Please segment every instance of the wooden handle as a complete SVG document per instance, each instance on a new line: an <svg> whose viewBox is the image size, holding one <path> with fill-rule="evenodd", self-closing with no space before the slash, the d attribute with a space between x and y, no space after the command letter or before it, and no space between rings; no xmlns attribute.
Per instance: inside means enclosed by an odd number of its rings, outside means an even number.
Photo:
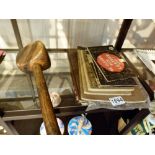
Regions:
<svg viewBox="0 0 155 155"><path fill-rule="evenodd" d="M45 79L43 73L41 69L41 66L38 64L34 64L33 67L33 75L34 75L37 87L38 94L39 96L41 111L42 111L43 121L44 121L47 134L58 135L60 135L61 134L58 125L54 111L51 101L48 91Z"/></svg>

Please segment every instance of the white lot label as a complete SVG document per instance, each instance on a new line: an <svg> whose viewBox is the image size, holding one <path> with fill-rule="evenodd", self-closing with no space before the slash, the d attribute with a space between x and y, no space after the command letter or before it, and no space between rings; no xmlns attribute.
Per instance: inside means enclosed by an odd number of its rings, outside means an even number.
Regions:
<svg viewBox="0 0 155 155"><path fill-rule="evenodd" d="M120 96L115 97L109 98L109 99L113 106L116 106L125 104L125 103L124 99Z"/></svg>

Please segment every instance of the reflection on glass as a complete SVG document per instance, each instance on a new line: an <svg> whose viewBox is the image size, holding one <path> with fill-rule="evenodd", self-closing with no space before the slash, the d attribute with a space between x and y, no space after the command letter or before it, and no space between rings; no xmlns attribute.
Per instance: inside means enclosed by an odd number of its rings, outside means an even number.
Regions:
<svg viewBox="0 0 155 155"><path fill-rule="evenodd" d="M7 102L0 102L0 109L4 109L2 110L7 111L22 110L28 110L37 109L37 107L32 100L27 100L29 101L21 101Z"/></svg>
<svg viewBox="0 0 155 155"><path fill-rule="evenodd" d="M7 52L6 56L4 60L1 64L0 71L0 108L4 108L6 110L17 110L32 109L37 108L37 104L33 103L33 101L32 100L28 101L15 101L17 100L15 99L28 97L28 98L32 97L32 95L30 87L25 73L21 72L16 65L16 56L18 51L13 51L15 52ZM48 70L44 71L44 75L49 92L49 93L53 92L57 92L61 95L68 95L73 94L72 89L72 83L70 74L70 70L68 58L67 53L49 53L50 58L51 62L51 66ZM34 77L32 75L32 80L34 87L36 97L37 95L38 97L37 93L36 84L34 80ZM8 102L4 102L4 100L9 100L11 99L14 98L14 102L10 101Z"/></svg>
<svg viewBox="0 0 155 155"><path fill-rule="evenodd" d="M20 97L31 96L31 94L27 79L25 73L22 72L17 68L16 63L16 55L18 51L14 51L16 52L8 52L7 51L6 56L0 66L0 98L16 98Z"/></svg>
<svg viewBox="0 0 155 155"><path fill-rule="evenodd" d="M18 48L16 40L14 33L13 28L9 19L0 19L0 49L8 48L7 49L13 48L17 49Z"/></svg>

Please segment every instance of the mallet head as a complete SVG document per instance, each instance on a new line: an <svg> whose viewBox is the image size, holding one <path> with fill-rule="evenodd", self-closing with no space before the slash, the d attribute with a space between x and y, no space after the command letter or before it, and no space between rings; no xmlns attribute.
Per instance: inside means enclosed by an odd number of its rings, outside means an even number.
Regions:
<svg viewBox="0 0 155 155"><path fill-rule="evenodd" d="M16 63L19 69L24 72L32 72L33 70L33 65L36 64L40 65L42 70L45 70L49 68L51 64L50 61L49 56L44 45L41 41L35 41L35 42L24 47L17 55L16 59Z"/></svg>

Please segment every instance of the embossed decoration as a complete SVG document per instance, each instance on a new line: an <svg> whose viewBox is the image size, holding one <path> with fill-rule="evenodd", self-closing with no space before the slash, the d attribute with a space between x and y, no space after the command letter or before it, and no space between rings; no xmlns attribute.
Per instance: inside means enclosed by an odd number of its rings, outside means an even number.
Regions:
<svg viewBox="0 0 155 155"><path fill-rule="evenodd" d="M121 62L121 59L113 54L105 53L100 54L97 58L97 63L102 67L108 71L113 72L120 72L124 70L125 66L123 62Z"/></svg>

